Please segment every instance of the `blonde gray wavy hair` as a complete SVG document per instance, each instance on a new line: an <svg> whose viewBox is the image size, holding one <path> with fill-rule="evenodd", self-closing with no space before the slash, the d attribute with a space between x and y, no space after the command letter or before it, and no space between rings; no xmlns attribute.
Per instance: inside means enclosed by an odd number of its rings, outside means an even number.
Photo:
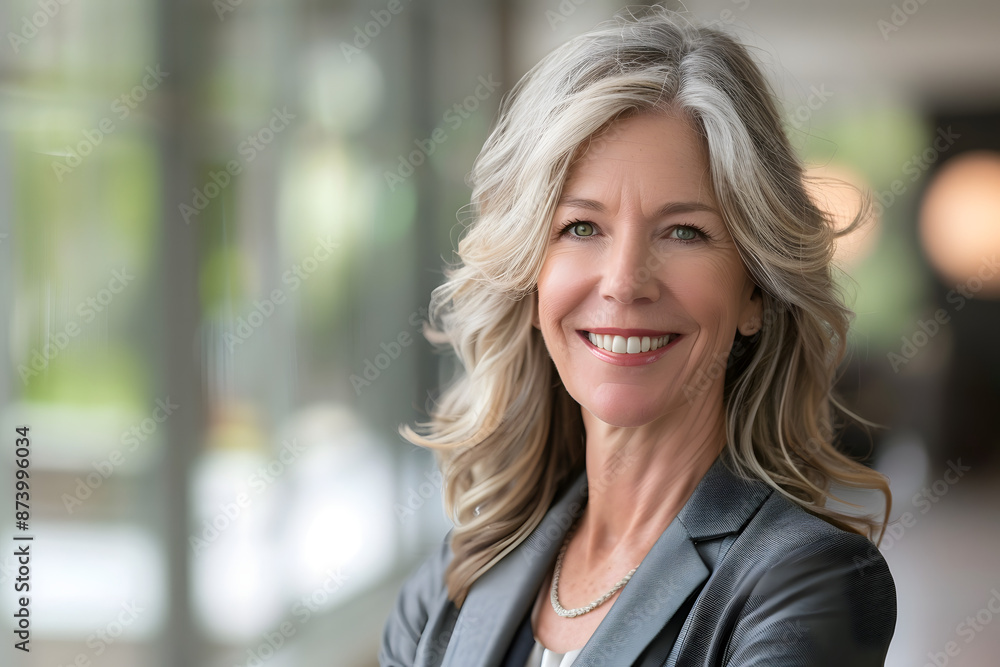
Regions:
<svg viewBox="0 0 1000 667"><path fill-rule="evenodd" d="M749 339L738 336L725 371L724 390L728 458L740 474L761 480L808 511L840 527L870 537L884 529L892 500L885 477L839 452L833 444L833 409L847 413L831 394L836 371L844 356L851 312L843 303L831 274L836 231L831 218L816 207L805 190L803 168L786 137L768 85L744 46L718 29L694 25L655 5L639 15L626 14L562 45L531 69L504 99L495 126L473 167L471 222L458 245L459 263L445 268L446 281L432 292L426 337L441 348L454 351L462 368L416 430L404 425L399 432L411 443L433 449L442 473L444 502L454 524L451 544L454 556L444 575L451 599L460 607L472 584L534 531L563 484L584 469L584 432L580 408L563 387L540 334L532 325L533 293L546 252L550 223L572 160L617 119L644 112L669 111L686 113L704 137L717 202L748 271L763 295L763 328ZM826 506L833 484L882 491L887 502L882 520Z"/></svg>

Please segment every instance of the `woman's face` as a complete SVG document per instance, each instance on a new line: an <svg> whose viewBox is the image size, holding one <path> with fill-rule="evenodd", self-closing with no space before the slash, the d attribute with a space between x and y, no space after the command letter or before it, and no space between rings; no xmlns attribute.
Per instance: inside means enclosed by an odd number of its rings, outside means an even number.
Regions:
<svg viewBox="0 0 1000 667"><path fill-rule="evenodd" d="M720 408L726 363L737 329L760 319L760 303L712 194L706 151L690 122L680 116L647 114L618 121L572 166L551 224L549 245L538 281L536 323L569 395L600 420L613 425L635 427L663 418L682 418L693 410ZM598 335L598 345L591 342L589 334Z"/></svg>

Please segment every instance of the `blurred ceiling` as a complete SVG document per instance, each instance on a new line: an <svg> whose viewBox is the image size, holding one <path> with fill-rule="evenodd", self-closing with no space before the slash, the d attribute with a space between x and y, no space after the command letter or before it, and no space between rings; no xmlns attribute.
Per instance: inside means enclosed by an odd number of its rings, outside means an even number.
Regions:
<svg viewBox="0 0 1000 667"><path fill-rule="evenodd" d="M823 85L836 92L838 104L858 98L939 110L971 110L995 107L1000 101L1000 3L995 0L824 0L688 0L683 3L691 14L708 21L719 21L733 27L747 44L754 45L780 90L785 85L800 90ZM542 5L517 0L516 48L510 63L518 76L556 45L608 18L624 3L583 0L550 0ZM679 1L669 5L681 9Z"/></svg>
<svg viewBox="0 0 1000 667"><path fill-rule="evenodd" d="M800 82L820 82L857 96L885 96L920 106L941 109L965 109L994 106L1000 99L1000 2L993 0L907 0L894 2L862 0L845 0L834 2L775 0L708 0L688 3L697 15L712 14L734 6L747 5L741 14L749 28L767 40L761 45L777 55L783 67Z"/></svg>

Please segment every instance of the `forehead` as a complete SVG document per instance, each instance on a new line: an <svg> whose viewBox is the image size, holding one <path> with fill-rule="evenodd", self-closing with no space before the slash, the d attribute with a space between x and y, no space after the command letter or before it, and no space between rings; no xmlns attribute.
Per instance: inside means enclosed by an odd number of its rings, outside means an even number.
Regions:
<svg viewBox="0 0 1000 667"><path fill-rule="evenodd" d="M581 147L570 168L563 190L575 190L581 188L606 190L621 187L639 188L644 191L681 188L687 196L700 192L706 198L711 198L711 187L706 146L693 121L680 113L648 112L615 121Z"/></svg>

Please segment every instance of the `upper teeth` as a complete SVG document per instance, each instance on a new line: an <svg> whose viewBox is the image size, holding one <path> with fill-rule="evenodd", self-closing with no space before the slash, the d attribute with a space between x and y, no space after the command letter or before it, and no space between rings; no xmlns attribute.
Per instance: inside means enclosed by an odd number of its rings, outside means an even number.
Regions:
<svg viewBox="0 0 1000 667"><path fill-rule="evenodd" d="M611 352L629 354L635 354L655 350L669 343L672 338L672 334L656 337L640 337L636 336L626 337L619 335L605 335L588 332L589 340L596 346Z"/></svg>

